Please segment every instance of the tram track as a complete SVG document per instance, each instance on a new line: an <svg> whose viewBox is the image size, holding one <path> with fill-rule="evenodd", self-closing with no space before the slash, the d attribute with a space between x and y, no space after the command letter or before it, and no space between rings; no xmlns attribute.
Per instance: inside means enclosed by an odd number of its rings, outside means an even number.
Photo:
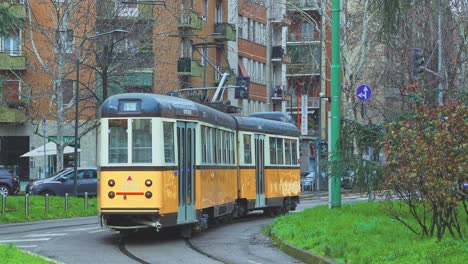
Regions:
<svg viewBox="0 0 468 264"><path fill-rule="evenodd" d="M127 235L123 235L119 237L118 246L120 252L124 255L138 263L145 264L153 264L158 262L150 261L146 260L134 254L127 249L126 245L126 241ZM232 264L234 263L211 254L205 251L199 247L189 238L185 238L184 241L188 248L199 254L209 258L215 261L225 264ZM230 223L225 223L217 225L211 226L214 230L216 227L221 226L228 224L237 224L259 220L264 219L269 217L262 214L253 214L246 217L234 220Z"/></svg>

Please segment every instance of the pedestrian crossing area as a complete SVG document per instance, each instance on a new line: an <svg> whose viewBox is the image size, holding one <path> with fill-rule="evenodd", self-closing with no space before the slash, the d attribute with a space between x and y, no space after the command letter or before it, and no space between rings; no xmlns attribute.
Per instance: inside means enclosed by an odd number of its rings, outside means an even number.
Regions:
<svg viewBox="0 0 468 264"><path fill-rule="evenodd" d="M78 228L68 228L64 229L59 232L33 232L29 234L19 235L9 235L0 237L0 244L15 244L16 247L25 249L29 248L33 248L37 247L45 242L53 240L55 238L66 237L76 232L84 232L92 234L109 231L108 229L105 229L99 226L92 226L94 227Z"/></svg>

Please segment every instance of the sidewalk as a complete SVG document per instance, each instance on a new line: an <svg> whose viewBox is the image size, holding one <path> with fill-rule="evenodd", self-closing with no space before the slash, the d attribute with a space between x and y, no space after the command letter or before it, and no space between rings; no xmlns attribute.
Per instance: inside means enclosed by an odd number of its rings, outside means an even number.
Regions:
<svg viewBox="0 0 468 264"><path fill-rule="evenodd" d="M328 191L303 191L300 197L302 199L312 199L322 197L320 198L328 197ZM352 192L349 190L342 190L341 194L342 196L361 195L360 193L356 192Z"/></svg>

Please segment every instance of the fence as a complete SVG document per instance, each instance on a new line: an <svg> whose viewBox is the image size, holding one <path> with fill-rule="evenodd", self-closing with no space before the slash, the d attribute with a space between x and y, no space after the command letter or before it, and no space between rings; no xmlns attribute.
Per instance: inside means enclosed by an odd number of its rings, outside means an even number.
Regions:
<svg viewBox="0 0 468 264"><path fill-rule="evenodd" d="M28 216L30 212L30 204L29 199L30 195L29 194L25 194L24 199L24 205L25 215ZM6 215L7 201L7 197L9 197L5 195L1 195L2 199L1 209L2 215ZM46 214L48 214L50 205L49 200L49 193L44 196L45 201L44 204L44 210ZM69 209L69 195L67 192L64 197L64 210L66 213ZM84 209L88 209L89 205L88 196L88 194L89 193L85 192L83 203L83 207Z"/></svg>

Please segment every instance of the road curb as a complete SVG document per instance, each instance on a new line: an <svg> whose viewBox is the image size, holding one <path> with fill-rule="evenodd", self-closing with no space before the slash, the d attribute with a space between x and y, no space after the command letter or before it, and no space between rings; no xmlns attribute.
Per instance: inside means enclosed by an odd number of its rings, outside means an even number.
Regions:
<svg viewBox="0 0 468 264"><path fill-rule="evenodd" d="M270 226L268 226L269 231L269 235L273 242L278 246L280 250L284 252L290 256L301 261L305 263L314 264L337 264L331 259L329 259L306 250L301 249L297 247L286 242L276 234L272 231Z"/></svg>
<svg viewBox="0 0 468 264"><path fill-rule="evenodd" d="M18 248L16 248L22 251L26 254L31 256L39 258L49 263L56 264L63 264L63 263L56 260L51 259L41 255L39 255L35 253Z"/></svg>

